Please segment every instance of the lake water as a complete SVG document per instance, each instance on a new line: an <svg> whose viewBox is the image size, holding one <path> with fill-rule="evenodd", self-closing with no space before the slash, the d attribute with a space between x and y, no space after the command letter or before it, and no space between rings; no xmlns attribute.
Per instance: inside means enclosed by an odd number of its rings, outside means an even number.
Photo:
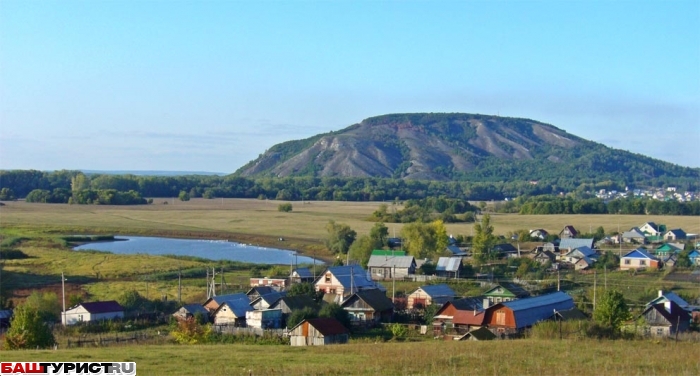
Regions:
<svg viewBox="0 0 700 376"><path fill-rule="evenodd" d="M90 243L73 248L77 250L92 250L107 251L117 254L139 254L162 255L169 254L181 256L194 256L214 260L229 260L261 264L269 264L314 263L313 257L297 256L295 251L255 246L221 240L179 239L156 237L146 237L128 236L126 237L115 237L116 241ZM316 260L316 264L323 264L321 260Z"/></svg>

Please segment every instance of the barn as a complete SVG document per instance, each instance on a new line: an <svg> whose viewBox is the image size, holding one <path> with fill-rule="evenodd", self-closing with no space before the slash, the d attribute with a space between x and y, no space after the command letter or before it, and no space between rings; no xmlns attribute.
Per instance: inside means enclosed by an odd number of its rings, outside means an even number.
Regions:
<svg viewBox="0 0 700 376"><path fill-rule="evenodd" d="M333 318L317 318L313 319L308 319L303 321L290 330L290 346L321 346L333 344L343 344L348 342L349 338L349 330L337 320Z"/></svg>
<svg viewBox="0 0 700 376"><path fill-rule="evenodd" d="M102 301L100 302L95 302L81 303L65 311L64 316L64 324L69 325L76 324L80 322L84 322L104 320L110 320L116 318L124 318L124 309L120 304L115 301Z"/></svg>
<svg viewBox="0 0 700 376"><path fill-rule="evenodd" d="M569 310L574 307L573 299L567 294L563 292L557 292L549 294L543 295L531 298L520 299L497 304L487 309L484 321L491 330L496 334L503 337L521 333L525 329L541 321L549 319L555 311Z"/></svg>

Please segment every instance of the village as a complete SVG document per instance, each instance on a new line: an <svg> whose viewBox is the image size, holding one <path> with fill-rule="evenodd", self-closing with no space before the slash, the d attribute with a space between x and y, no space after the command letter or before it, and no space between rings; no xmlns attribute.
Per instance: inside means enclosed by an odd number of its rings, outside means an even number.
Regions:
<svg viewBox="0 0 700 376"><path fill-rule="evenodd" d="M291 265L287 276L250 277L248 287L237 293L223 292L213 269L207 278L207 300L180 305L171 317L182 325L209 325L214 332L227 335L278 336L293 346L329 345L346 343L354 336L375 328L387 328L400 333L409 330L426 339L467 340L515 339L525 337L534 326L544 322L591 321L592 310L578 301L580 296L565 288L561 274L595 272L596 263L606 262L605 274L627 273L632 279L637 272L668 270L685 265L691 277L700 275L700 253L696 236L679 229L667 229L664 225L648 222L622 233L600 239L582 238L573 226L565 225L554 241L540 241L536 247L525 251L508 242L493 245L500 258L491 266L514 260L527 259L546 268L547 274L556 277L556 284L543 288L531 280L519 278L494 278L494 274L475 272L471 265L469 247L463 247L451 236L445 253L451 254L435 260L418 260L401 249L401 239L391 238L389 249L374 250L366 266L354 263L324 267ZM654 296L628 315L621 326L622 331L642 337L671 338L698 329L700 322L700 301L696 298L687 300L672 291L659 290ZM64 326L90 325L108 320L125 320L125 308L115 301L83 302L65 309L61 319ZM462 297L450 286L463 281L477 284L482 294ZM417 289L396 295L396 281L424 282ZM553 239L544 229L529 230L532 240ZM9 324L12 310L0 311L5 327ZM420 270L432 270L430 274L420 274ZM324 310L332 314L318 314Z"/></svg>

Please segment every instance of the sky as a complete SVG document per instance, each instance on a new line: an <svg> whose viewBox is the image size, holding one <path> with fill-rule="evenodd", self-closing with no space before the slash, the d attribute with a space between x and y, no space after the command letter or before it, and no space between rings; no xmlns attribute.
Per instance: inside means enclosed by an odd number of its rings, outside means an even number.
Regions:
<svg viewBox="0 0 700 376"><path fill-rule="evenodd" d="M551 124L580 137L685 166L700 167L700 1L332 1L1 1L0 6L0 169L40 169L205 171L231 173L277 143L341 129L376 115L404 112L460 112L528 118Z"/></svg>

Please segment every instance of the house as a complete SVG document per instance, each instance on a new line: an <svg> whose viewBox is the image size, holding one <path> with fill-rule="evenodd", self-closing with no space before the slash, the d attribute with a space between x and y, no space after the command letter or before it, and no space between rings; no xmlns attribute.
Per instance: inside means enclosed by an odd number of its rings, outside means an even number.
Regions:
<svg viewBox="0 0 700 376"><path fill-rule="evenodd" d="M448 286L444 284L440 284L436 285L429 285L420 287L407 296L407 309L422 309L433 304L443 305L445 303L454 299L455 295L454 291Z"/></svg>
<svg viewBox="0 0 700 376"><path fill-rule="evenodd" d="M575 238L577 237L579 233L573 226L567 224L559 234L559 239Z"/></svg>
<svg viewBox="0 0 700 376"><path fill-rule="evenodd" d="M555 310L550 319L557 321L565 321L584 320L588 319L585 314L575 307L567 310Z"/></svg>
<svg viewBox="0 0 700 376"><path fill-rule="evenodd" d="M509 243L501 243L503 244L498 244L493 246L492 251L493 252L501 257L508 257L508 255L515 255L519 254L519 250L516 247Z"/></svg>
<svg viewBox="0 0 700 376"><path fill-rule="evenodd" d="M627 243L641 244L645 244L646 240L646 236L640 229L635 227L635 228L630 229L630 231L623 232L622 237L622 242Z"/></svg>
<svg viewBox="0 0 700 376"><path fill-rule="evenodd" d="M112 300L112 301L91 302L85 303L81 303L65 311L63 324L70 325L82 322L86 322L104 320L109 320L124 317L124 309L118 302Z"/></svg>
<svg viewBox="0 0 700 376"><path fill-rule="evenodd" d="M381 322L389 322L393 314L394 306L391 300L387 297L385 293L377 289L360 291L353 294L341 303L341 307L348 312L352 320L353 324L363 325L368 323L371 324L377 324Z"/></svg>
<svg viewBox="0 0 700 376"><path fill-rule="evenodd" d="M285 278L273 278L266 277L262 278L250 278L250 287L264 286L268 286L273 288L278 291L284 290L288 284L288 280Z"/></svg>
<svg viewBox="0 0 700 376"><path fill-rule="evenodd" d="M589 268L592 267L596 260L592 258L586 257L584 257L579 259L575 262L573 264L575 270L584 270Z"/></svg>
<svg viewBox="0 0 700 376"><path fill-rule="evenodd" d="M400 250L395 250L391 249L393 250L373 250L370 256L406 256L408 252Z"/></svg>
<svg viewBox="0 0 700 376"><path fill-rule="evenodd" d="M308 268L297 268L292 271L290 278L290 283L312 283L315 279L312 271Z"/></svg>
<svg viewBox="0 0 700 376"><path fill-rule="evenodd" d="M533 239L544 240L549 236L549 234L546 230L542 229L535 229L529 231L529 237Z"/></svg>
<svg viewBox="0 0 700 376"><path fill-rule="evenodd" d="M503 338L507 336L516 335L520 333L525 329L541 321L549 319L555 311L569 310L575 306L572 297L563 292L557 292L549 294L499 303L486 309L484 322L493 333Z"/></svg>
<svg viewBox="0 0 700 376"><path fill-rule="evenodd" d="M561 256L561 261L567 262L573 264L575 264L579 259L585 258L596 259L598 256L597 251L587 246L581 246L574 249Z"/></svg>
<svg viewBox="0 0 700 376"><path fill-rule="evenodd" d="M351 265L347 266L340 266L330 267L318 278L314 284L316 291L321 291L327 294L332 294L336 295L335 302L340 303L345 298L358 291L372 289L379 289L386 292L384 287L375 282L368 277L367 273L360 265Z"/></svg>
<svg viewBox="0 0 700 376"><path fill-rule="evenodd" d="M467 256L467 252L463 250L456 245L448 245L446 248L446 252L447 252L453 256L458 256L462 257Z"/></svg>
<svg viewBox="0 0 700 376"><path fill-rule="evenodd" d="M697 267L698 266L700 266L700 251L696 250L692 250L688 255L688 259L689 258L691 264Z"/></svg>
<svg viewBox="0 0 700 376"><path fill-rule="evenodd" d="M282 318L283 322L282 325L285 325L287 317L294 311L301 310L308 307L313 309L317 311L319 307L317 303L308 295L298 295L296 296L284 296L277 301L268 308L271 309L280 309L282 313Z"/></svg>
<svg viewBox="0 0 700 376"><path fill-rule="evenodd" d="M472 330L457 339L458 341L469 340L476 341L493 340L497 338L495 334L494 334L488 329L484 327L480 327L480 328Z"/></svg>
<svg viewBox="0 0 700 376"><path fill-rule="evenodd" d="M641 327L635 325L638 332L647 335L655 337L668 337L676 333L684 332L689 330L691 318L690 314L674 302L670 300L665 302L647 306L640 316L644 323ZM626 325L629 328L631 324Z"/></svg>
<svg viewBox="0 0 700 376"><path fill-rule="evenodd" d="M210 314L214 312L224 301L228 301L241 299L245 299L250 301L247 295L243 293L238 293L234 294L230 294L215 296L208 299L202 305Z"/></svg>
<svg viewBox="0 0 700 376"><path fill-rule="evenodd" d="M391 237L392 238L387 238L387 245L391 248L401 247L402 246L402 242L401 238Z"/></svg>
<svg viewBox="0 0 700 376"><path fill-rule="evenodd" d="M483 319L483 310L482 299L478 297L469 297L446 302L435 314L433 321L433 330L435 336L449 332L453 332L457 334L464 334L475 326L478 327L482 325ZM478 312L479 318L476 318Z"/></svg>
<svg viewBox="0 0 700 376"><path fill-rule="evenodd" d="M176 311L172 316L179 321L183 321L195 317L195 315L200 314L204 319L208 321L209 316L209 312L200 304L189 304L183 306Z"/></svg>
<svg viewBox="0 0 700 376"><path fill-rule="evenodd" d="M335 318L316 318L314 319L307 319L298 324L290 330L289 334L291 346L321 346L335 344L343 344L348 342L349 338L349 330Z"/></svg>
<svg viewBox="0 0 700 376"><path fill-rule="evenodd" d="M0 329L4 329L9 328L10 324L13 314L13 310L9 309L7 310L0 310Z"/></svg>
<svg viewBox="0 0 700 376"><path fill-rule="evenodd" d="M246 327L262 329L276 329L281 327L283 319L282 318L282 309L265 309L261 310L246 311L245 315Z"/></svg>
<svg viewBox="0 0 700 376"><path fill-rule="evenodd" d="M667 257L671 255L678 254L683 250L683 245L678 243L664 243L655 249L654 255L660 258Z"/></svg>
<svg viewBox="0 0 700 376"><path fill-rule="evenodd" d="M260 296L273 293L277 293L277 290L270 286L256 286L247 291L246 295L251 302L254 301L260 297Z"/></svg>
<svg viewBox="0 0 700 376"><path fill-rule="evenodd" d="M639 230L648 237L656 237L661 236L665 231L666 233L666 226L664 225L657 225L656 223L652 222L646 222L645 224L639 227Z"/></svg>
<svg viewBox="0 0 700 376"><path fill-rule="evenodd" d="M246 298L242 299L228 300L222 302L212 314L214 325L229 325L239 327L246 327L246 313L255 310L250 305L250 301Z"/></svg>
<svg viewBox="0 0 700 376"><path fill-rule="evenodd" d="M665 241L674 241L683 240L687 239L687 234L681 229L672 229L664 233L663 237Z"/></svg>
<svg viewBox="0 0 700 376"><path fill-rule="evenodd" d="M367 266L373 280L382 280L396 278L402 278L415 273L416 269L416 263L413 256L384 256L372 255L369 260Z"/></svg>
<svg viewBox="0 0 700 376"><path fill-rule="evenodd" d="M268 309L275 303L280 299L285 296L286 296L286 292L274 292L262 295L249 303L256 310L261 310Z"/></svg>
<svg viewBox="0 0 700 376"><path fill-rule="evenodd" d="M544 265L548 262L552 262L552 263L556 261L556 255L550 251L546 250L548 251L543 251L536 254L533 260L539 263Z"/></svg>
<svg viewBox="0 0 700 376"><path fill-rule="evenodd" d="M594 240L593 238L566 238L560 240L559 249L560 253L565 254L573 250L578 248L583 247L593 248Z"/></svg>
<svg viewBox="0 0 700 376"><path fill-rule="evenodd" d="M646 252L643 248L639 248L629 252L623 256L620 260L620 269L623 270L635 269L644 268L653 268L658 269L660 266L660 260Z"/></svg>
<svg viewBox="0 0 700 376"><path fill-rule="evenodd" d="M676 264L678 260L678 255L674 254L661 258L661 260L664 268L665 267L674 267Z"/></svg>
<svg viewBox="0 0 700 376"><path fill-rule="evenodd" d="M530 296L529 292L528 292L520 286L514 283L501 283L483 293L484 301L488 301L487 307L494 304L510 301Z"/></svg>
<svg viewBox="0 0 700 376"><path fill-rule="evenodd" d="M461 269L462 263L462 257L439 257L437 265L435 269L435 274L438 276L452 278L459 278L459 274Z"/></svg>

